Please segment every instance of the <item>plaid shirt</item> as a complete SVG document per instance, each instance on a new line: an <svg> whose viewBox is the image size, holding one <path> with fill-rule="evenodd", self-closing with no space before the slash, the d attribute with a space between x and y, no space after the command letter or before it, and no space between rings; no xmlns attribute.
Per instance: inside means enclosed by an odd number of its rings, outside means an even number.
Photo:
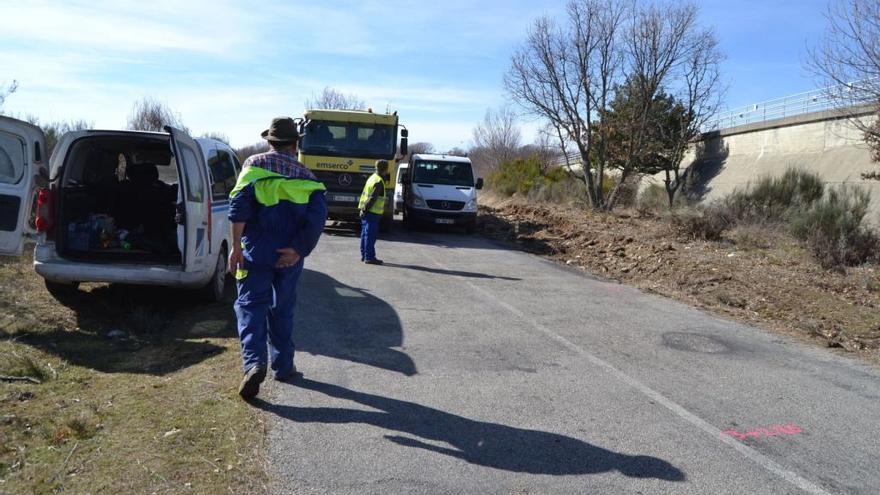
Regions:
<svg viewBox="0 0 880 495"><path fill-rule="evenodd" d="M257 167L295 179L300 179L317 180L314 174L300 162L296 160L293 154L271 150L269 152L253 155L247 159L243 165L243 168L250 166Z"/></svg>

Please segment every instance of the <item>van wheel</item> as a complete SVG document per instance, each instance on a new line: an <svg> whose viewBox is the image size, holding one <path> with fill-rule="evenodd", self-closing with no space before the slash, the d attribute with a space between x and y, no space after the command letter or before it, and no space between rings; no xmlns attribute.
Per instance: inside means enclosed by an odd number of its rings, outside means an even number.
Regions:
<svg viewBox="0 0 880 495"><path fill-rule="evenodd" d="M227 257L226 250L224 247L221 251L217 259L214 272L208 284L201 289L200 299L209 302L220 302L224 299L227 276Z"/></svg>
<svg viewBox="0 0 880 495"><path fill-rule="evenodd" d="M48 292L57 300L63 303L76 296L79 292L78 288L80 282L66 283L53 282L48 280L44 280L45 286Z"/></svg>

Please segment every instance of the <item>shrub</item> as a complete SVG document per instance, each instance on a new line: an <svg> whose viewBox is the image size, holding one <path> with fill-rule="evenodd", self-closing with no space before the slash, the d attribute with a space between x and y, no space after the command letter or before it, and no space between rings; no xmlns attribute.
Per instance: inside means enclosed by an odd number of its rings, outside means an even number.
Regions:
<svg viewBox="0 0 880 495"><path fill-rule="evenodd" d="M581 179L568 177L557 181L545 181L539 185L531 189L528 196L530 200L584 206L588 205L587 191L586 186Z"/></svg>
<svg viewBox="0 0 880 495"><path fill-rule="evenodd" d="M541 165L536 158L531 158L525 159L520 158L506 162L500 164L497 170L491 173L488 177L488 187L499 194L506 196L510 196L516 193L525 194L529 192L536 184L541 185L542 174Z"/></svg>
<svg viewBox="0 0 880 495"><path fill-rule="evenodd" d="M653 214L660 214L670 210L669 206L668 195L665 188L662 184L655 183L643 188L635 201L636 208L639 213L644 215ZM683 194L676 194L672 210L687 207L687 201Z"/></svg>
<svg viewBox="0 0 880 495"><path fill-rule="evenodd" d="M675 210L671 217L672 224L680 233L696 239L715 241L721 239L722 234L735 224L735 220L731 218L728 211L723 205L715 204L706 207Z"/></svg>
<svg viewBox="0 0 880 495"><path fill-rule="evenodd" d="M725 199L724 204L733 218L754 223L783 223L789 221L792 216L810 207L824 195L824 185L818 175L798 169L790 168L780 177L764 176L743 190L736 190Z"/></svg>
<svg viewBox="0 0 880 495"><path fill-rule="evenodd" d="M878 245L878 236L864 225L864 219L868 211L871 197L869 192L852 186L843 186L828 191L824 198L814 204L811 208L796 215L792 220L791 228L793 235L804 242L821 265L825 268L834 269L861 264L877 257Z"/></svg>

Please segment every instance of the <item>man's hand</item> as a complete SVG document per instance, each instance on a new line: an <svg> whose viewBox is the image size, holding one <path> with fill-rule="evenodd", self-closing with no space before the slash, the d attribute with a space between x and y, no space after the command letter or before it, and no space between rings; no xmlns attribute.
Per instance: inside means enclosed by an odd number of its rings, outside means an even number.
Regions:
<svg viewBox="0 0 880 495"><path fill-rule="evenodd" d="M244 266L244 258L243 253L241 248L234 248L230 253L228 261L228 272L233 275L235 274L237 269Z"/></svg>
<svg viewBox="0 0 880 495"><path fill-rule="evenodd" d="M366 210L364 209L360 209L359 212L359 218L363 219L366 214Z"/></svg>
<svg viewBox="0 0 880 495"><path fill-rule="evenodd" d="M284 268L291 267L295 265L301 260L301 256L295 249L291 248L283 248L276 251L281 255L278 260L276 264L276 268Z"/></svg>

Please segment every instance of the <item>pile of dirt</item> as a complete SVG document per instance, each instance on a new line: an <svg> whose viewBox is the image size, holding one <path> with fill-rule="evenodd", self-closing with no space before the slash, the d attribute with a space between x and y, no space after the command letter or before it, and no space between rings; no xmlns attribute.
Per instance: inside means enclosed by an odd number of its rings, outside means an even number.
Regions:
<svg viewBox="0 0 880 495"><path fill-rule="evenodd" d="M700 241L683 237L674 230L666 218L644 217L634 213L599 213L554 204L526 202L522 200L487 198L481 207L480 226L482 235L516 245L523 249L590 272L697 306L735 319L791 334L808 337L829 346L861 353L872 358L880 358L880 281L876 266L851 268L844 274L823 270L794 239L772 230L745 228L733 231L720 242Z"/></svg>

